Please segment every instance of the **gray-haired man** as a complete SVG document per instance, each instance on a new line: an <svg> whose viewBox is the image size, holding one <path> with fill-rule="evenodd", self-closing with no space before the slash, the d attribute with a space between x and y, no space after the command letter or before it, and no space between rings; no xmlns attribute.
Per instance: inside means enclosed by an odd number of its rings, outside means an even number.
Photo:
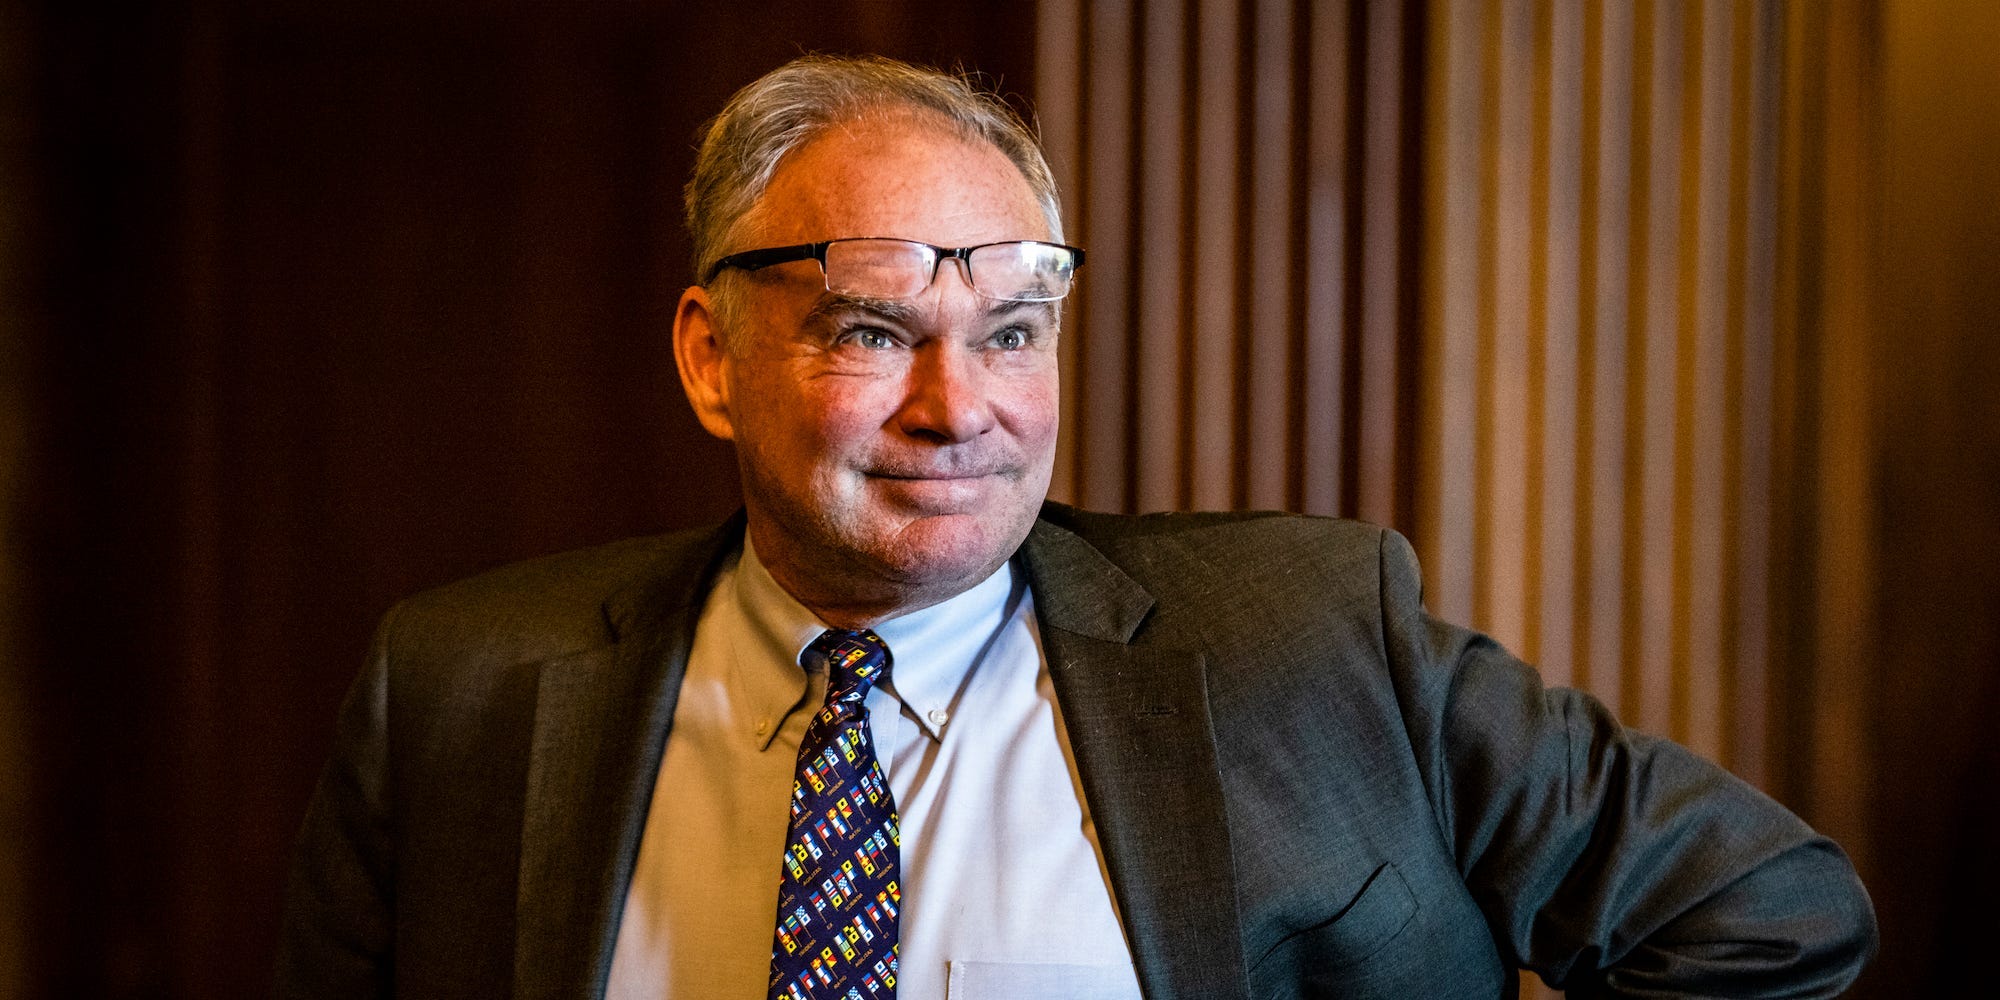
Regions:
<svg viewBox="0 0 2000 1000"><path fill-rule="evenodd" d="M735 444L745 512L728 526L536 560L408 600L390 614L342 719L341 742L308 817L290 891L281 996L1146 998L1507 996L1522 966L1582 996L1824 996L1849 982L1874 944L1868 902L1841 852L1768 799L1676 746L1625 731L1587 696L1550 689L1493 643L1423 613L1414 558L1398 536L1355 523L1271 515L1100 516L1044 503L1056 439L1058 306L1084 256L1064 243L1053 184L1032 137L1002 105L959 80L885 60L802 59L743 90L712 126L687 195L698 272L675 317L676 360L702 425Z"/></svg>

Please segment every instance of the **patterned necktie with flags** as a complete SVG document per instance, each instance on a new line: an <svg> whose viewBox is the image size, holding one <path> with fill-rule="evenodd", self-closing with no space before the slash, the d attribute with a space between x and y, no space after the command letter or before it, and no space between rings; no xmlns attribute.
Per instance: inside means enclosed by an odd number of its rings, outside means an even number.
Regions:
<svg viewBox="0 0 2000 1000"><path fill-rule="evenodd" d="M806 653L824 659L828 672L827 702L808 727L799 750L784 857L768 995L771 1000L894 1000L897 977L897 919L901 906L898 817L893 797L872 745L865 699L870 688L887 675L891 661L888 648L874 632L830 629L813 642Z"/></svg>

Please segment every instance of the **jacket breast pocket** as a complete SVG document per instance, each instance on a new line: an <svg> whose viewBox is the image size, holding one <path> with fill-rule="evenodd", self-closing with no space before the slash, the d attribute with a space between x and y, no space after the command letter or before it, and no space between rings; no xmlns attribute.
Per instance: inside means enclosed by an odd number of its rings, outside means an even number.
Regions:
<svg viewBox="0 0 2000 1000"><path fill-rule="evenodd" d="M1383 951L1402 934L1417 914L1419 902L1395 864L1385 863L1374 871L1353 899L1330 919L1289 934L1272 946L1251 967L1255 997L1308 997L1325 995L1348 978L1344 973Z"/></svg>

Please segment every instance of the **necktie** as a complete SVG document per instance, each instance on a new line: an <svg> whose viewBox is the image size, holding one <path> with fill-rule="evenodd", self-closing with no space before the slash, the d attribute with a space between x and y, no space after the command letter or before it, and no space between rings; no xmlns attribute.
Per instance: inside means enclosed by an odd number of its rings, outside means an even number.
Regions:
<svg viewBox="0 0 2000 1000"><path fill-rule="evenodd" d="M889 672L890 650L872 631L830 630L822 634L807 650L828 664L826 704L808 727L799 751L783 865L768 995L773 1000L893 1000L897 975L897 918L901 904L898 819L893 798L871 743L865 699L869 689Z"/></svg>

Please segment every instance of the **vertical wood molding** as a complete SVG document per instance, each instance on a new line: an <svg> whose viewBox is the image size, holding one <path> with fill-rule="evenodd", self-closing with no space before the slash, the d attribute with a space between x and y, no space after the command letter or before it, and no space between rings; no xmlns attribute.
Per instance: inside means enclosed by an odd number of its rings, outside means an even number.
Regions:
<svg viewBox="0 0 2000 1000"><path fill-rule="evenodd" d="M1080 221L1085 194L1082 188L1083 152L1082 92L1093 84L1081 73L1045 74L1037 77L1039 114L1036 120L1045 153L1061 194L1068 241L1081 242ZM1086 43L1085 13L1078 0L1045 0L1036 7L1036 65L1084 66L1080 55ZM1084 366L1075 337L1063 336L1057 341L1060 374L1060 428L1078 428L1085 422L1079 408L1078 382ZM1081 449L1074 431L1059 434L1050 487L1050 494L1064 499L1077 496Z"/></svg>
<svg viewBox="0 0 2000 1000"><path fill-rule="evenodd" d="M1477 556L1473 519L1479 389L1477 345L1480 299L1480 199L1488 193L1482 181L1481 88L1487 54L1478 3L1464 0L1433 5L1426 54L1428 86L1425 117L1422 217L1425 223L1422 265L1423 328L1421 382L1425 390L1418 427L1417 514L1413 537L1425 561L1426 593L1431 609L1448 618L1468 622L1474 609L1473 568ZM1455 280L1437 280L1439 271L1451 272Z"/></svg>
<svg viewBox="0 0 2000 1000"><path fill-rule="evenodd" d="M1294 9L1291 0L1257 0L1254 6L1244 95L1250 105L1248 148L1271 151L1248 162L1244 176L1248 192L1246 272L1243 276L1247 341L1243 351L1241 418L1245 431L1237 479L1242 491L1236 502L1252 508L1277 509L1296 503L1300 457L1292 374L1297 364L1298 291L1294 289L1298 246L1293 236L1304 195L1295 176L1299 158L1290 141L1297 129Z"/></svg>
<svg viewBox="0 0 2000 1000"><path fill-rule="evenodd" d="M1197 2L1189 16L1193 100L1191 197L1192 241L1182 250L1189 267L1190 316L1181 351L1187 361L1183 397L1182 446L1186 459L1179 478L1179 505L1207 509L1237 505L1238 454L1250 450L1246 435L1239 433L1237 393L1248 343L1238 290L1251 227L1243 216L1242 153L1249 137L1242 111L1241 53L1253 43L1240 19L1238 3Z"/></svg>
<svg viewBox="0 0 2000 1000"><path fill-rule="evenodd" d="M1338 511L1407 530L1414 524L1416 429L1420 369L1415 359L1422 329L1416 278L1420 268L1422 215L1418 209L1421 179L1422 49L1425 40L1420 7L1406 3L1359 5L1363 29L1349 38L1345 61L1365 65L1365 73L1352 78L1359 93L1347 95L1350 105L1361 107L1363 124L1351 132L1355 147L1349 155L1363 164L1359 183L1350 185L1350 196L1363 222L1361 241L1350 245L1342 263L1362 292L1357 321L1341 328L1358 376L1350 380L1344 413L1356 449Z"/></svg>
<svg viewBox="0 0 2000 1000"><path fill-rule="evenodd" d="M1866 870L1872 849L1867 819L1873 782L1867 706L1872 639L1873 558L1867 267L1873 237L1870 211L1871 100L1875 82L1873 10L1857 5L1796 4L1784 7L1785 62L1781 114L1777 305L1775 320L1776 450L1782 464L1783 506L1794 513L1778 546L1780 564L1791 568L1789 579L1773 579L1772 596L1784 637L1776 651L1781 662L1778 747L1788 767L1783 787L1817 825L1840 841Z"/></svg>
<svg viewBox="0 0 2000 1000"><path fill-rule="evenodd" d="M1104 331L1105 336L1127 336L1136 400L1129 416L1136 424L1136 441L1124 459L1136 471L1136 485L1126 502L1139 509L1164 509L1185 505L1181 484L1185 480L1184 419L1189 410L1183 389L1187 337L1193 334L1186 293L1195 280L1190 240L1193 76L1186 54L1192 43L1189 12L1180 0L1161 0L1138 7L1140 42L1134 57L1141 83L1134 95L1137 117L1136 199L1139 228L1130 249L1136 281L1136 325L1128 330Z"/></svg>
<svg viewBox="0 0 2000 1000"><path fill-rule="evenodd" d="M1348 386L1358 380L1359 338L1332 338L1323 332L1342 329L1359 310L1363 293L1344 264L1367 224L1355 213L1359 203L1350 148L1367 115L1356 112L1350 81L1356 72L1367 72L1369 64L1356 58L1349 39L1358 14L1307 10L1298 30L1305 52L1298 74L1305 84L1293 103L1305 137L1297 156L1302 168L1298 201L1304 240L1294 248L1300 256L1277 279L1292 284L1291 275L1302 275L1304 288L1291 291L1302 305L1296 320L1297 367L1284 378L1298 392L1297 456L1299 468L1296 504L1304 512L1329 515L1341 509L1343 491L1355 478L1348 470L1358 457L1344 407L1351 396ZM1393 328L1387 356L1394 359Z"/></svg>

